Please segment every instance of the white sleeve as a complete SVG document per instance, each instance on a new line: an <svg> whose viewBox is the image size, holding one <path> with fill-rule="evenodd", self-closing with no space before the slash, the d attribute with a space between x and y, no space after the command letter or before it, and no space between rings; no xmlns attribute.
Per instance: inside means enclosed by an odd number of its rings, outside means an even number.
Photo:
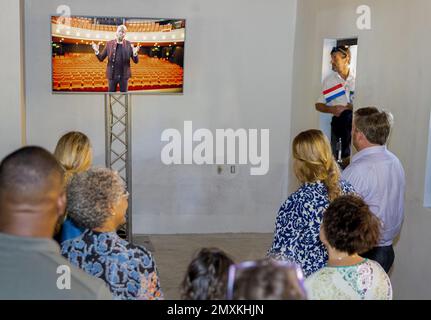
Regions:
<svg viewBox="0 0 431 320"><path fill-rule="evenodd" d="M317 103L321 103L326 105L326 100L323 94L322 93L319 97L319 100L318 98Z"/></svg>
<svg viewBox="0 0 431 320"><path fill-rule="evenodd" d="M321 103L326 105L327 103L325 98L323 94L323 90L324 92L328 87L328 78L329 77L325 78L322 84L321 89L320 95L318 99L317 103Z"/></svg>

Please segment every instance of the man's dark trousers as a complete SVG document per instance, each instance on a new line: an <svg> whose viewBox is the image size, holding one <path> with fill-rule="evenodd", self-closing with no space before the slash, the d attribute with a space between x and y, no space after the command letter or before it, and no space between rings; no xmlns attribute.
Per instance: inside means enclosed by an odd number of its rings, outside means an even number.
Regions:
<svg viewBox="0 0 431 320"><path fill-rule="evenodd" d="M114 79L110 79L108 80L109 86L108 90L110 91L108 92L116 92L117 85L119 84L120 88L120 92L127 92L128 88L128 79L120 78L116 78Z"/></svg>
<svg viewBox="0 0 431 320"><path fill-rule="evenodd" d="M382 266L384 270L388 273L394 261L395 256L394 252L393 247L391 244L390 246L380 247L375 247L369 251L360 255L363 257L376 261Z"/></svg>

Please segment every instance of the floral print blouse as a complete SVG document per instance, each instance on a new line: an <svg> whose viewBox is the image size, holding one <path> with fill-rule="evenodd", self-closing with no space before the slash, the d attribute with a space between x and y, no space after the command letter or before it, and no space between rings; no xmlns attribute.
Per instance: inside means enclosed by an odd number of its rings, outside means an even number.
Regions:
<svg viewBox="0 0 431 320"><path fill-rule="evenodd" d="M364 261L356 265L343 267L326 267L313 274L305 280L305 286L307 291L308 299L313 300L392 300L392 288L390 280L388 276L380 265L376 262L372 260L364 259Z"/></svg>
<svg viewBox="0 0 431 320"><path fill-rule="evenodd" d="M87 272L89 274L102 279L107 283L115 299L142 299L146 300L163 299L163 294L161 290L155 262L150 252L146 250L143 246L134 245L122 239L114 232L102 233L86 230L83 234L76 238L64 241L61 247L61 254L73 264Z"/></svg>
<svg viewBox="0 0 431 320"><path fill-rule="evenodd" d="M319 234L324 212L330 204L327 189L323 182L318 181L313 183L305 183L295 192L291 194L281 207L276 218L274 239L271 247L268 252L269 256L276 257L283 260L289 260L298 264L301 266L306 277L324 267L328 258L326 249L320 239ZM353 193L355 189L347 182L341 179L340 186L343 194Z"/></svg>

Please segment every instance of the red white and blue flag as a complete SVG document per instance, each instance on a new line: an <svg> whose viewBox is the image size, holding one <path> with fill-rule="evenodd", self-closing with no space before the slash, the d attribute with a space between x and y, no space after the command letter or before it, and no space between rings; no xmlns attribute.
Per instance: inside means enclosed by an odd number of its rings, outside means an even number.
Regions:
<svg viewBox="0 0 431 320"><path fill-rule="evenodd" d="M343 95L346 95L346 93L344 85L341 83L335 86L324 91L323 92L324 97L326 101L326 103L328 103L337 98Z"/></svg>

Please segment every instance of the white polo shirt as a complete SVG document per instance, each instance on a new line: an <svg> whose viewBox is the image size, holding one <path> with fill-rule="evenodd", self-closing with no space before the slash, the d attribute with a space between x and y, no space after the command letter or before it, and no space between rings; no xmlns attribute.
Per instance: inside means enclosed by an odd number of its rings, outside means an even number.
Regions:
<svg viewBox="0 0 431 320"><path fill-rule="evenodd" d="M322 103L329 106L353 104L355 88L355 73L353 69L350 69L349 75L346 81L336 72L332 72L323 82L323 86L321 94L318 100L318 103Z"/></svg>

